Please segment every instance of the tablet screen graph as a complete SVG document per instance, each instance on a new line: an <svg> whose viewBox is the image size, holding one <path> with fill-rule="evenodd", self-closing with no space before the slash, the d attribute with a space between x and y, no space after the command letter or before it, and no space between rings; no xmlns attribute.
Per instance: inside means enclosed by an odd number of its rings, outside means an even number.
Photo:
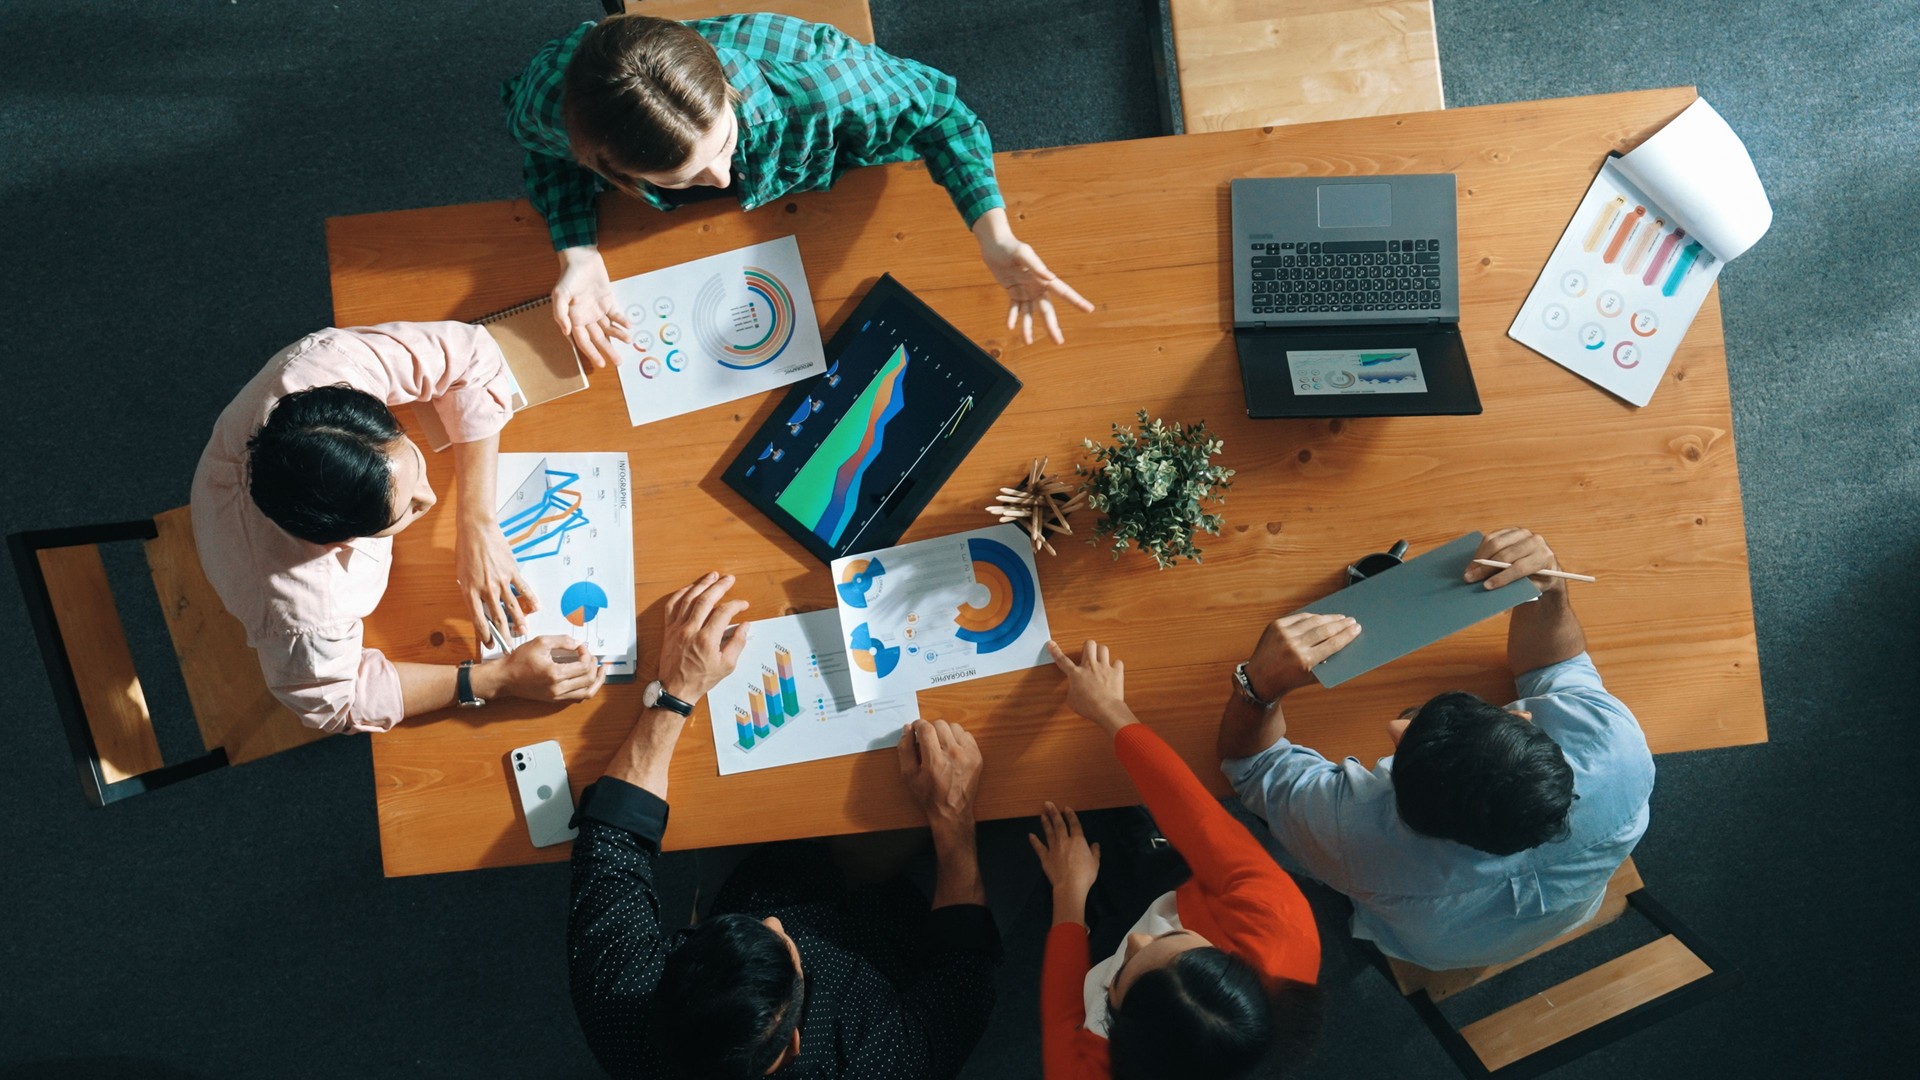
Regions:
<svg viewBox="0 0 1920 1080"><path fill-rule="evenodd" d="M897 345L877 374L775 502L829 544L837 544L856 508L854 497L861 481L885 447L886 426L904 410L908 360L906 345Z"/></svg>

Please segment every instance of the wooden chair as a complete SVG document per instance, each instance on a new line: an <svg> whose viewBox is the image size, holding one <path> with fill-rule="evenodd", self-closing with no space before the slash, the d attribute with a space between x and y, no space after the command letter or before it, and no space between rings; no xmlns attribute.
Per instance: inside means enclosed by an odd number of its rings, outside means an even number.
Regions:
<svg viewBox="0 0 1920 1080"><path fill-rule="evenodd" d="M1383 957L1385 969L1465 1076L1517 1080L1537 1076L1726 990L1738 982L1739 974L1719 960L1701 941L1649 896L1630 858L1611 877L1599 911L1589 921L1513 961L1485 968L1432 971L1394 958ZM1456 1030L1439 1009L1438 1003L1617 920L1630 906L1665 933L1662 937Z"/></svg>
<svg viewBox="0 0 1920 1080"><path fill-rule="evenodd" d="M1163 112L1175 132L1215 131L1322 121L1445 108L1431 0L1160 0L1164 34L1170 34L1177 88L1162 74Z"/></svg>
<svg viewBox="0 0 1920 1080"><path fill-rule="evenodd" d="M629 13L642 14L682 21L739 13L763 11L793 16L807 21L831 25L857 40L870 44L874 41L871 15L867 0L762 0L758 2L729 0L601 0L608 14Z"/></svg>
<svg viewBox="0 0 1920 1080"><path fill-rule="evenodd" d="M201 569L188 508L180 507L149 519L87 527L25 532L9 535L9 545L83 790L94 806L103 805L226 765L245 763L325 736L305 726L270 694L241 624L227 613ZM100 553L100 544L142 540L154 586L206 752L190 760L165 764Z"/></svg>

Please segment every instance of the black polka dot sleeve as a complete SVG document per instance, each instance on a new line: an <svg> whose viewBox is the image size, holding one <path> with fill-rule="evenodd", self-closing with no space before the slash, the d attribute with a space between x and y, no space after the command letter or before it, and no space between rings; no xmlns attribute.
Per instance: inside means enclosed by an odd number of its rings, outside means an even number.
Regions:
<svg viewBox="0 0 1920 1080"><path fill-rule="evenodd" d="M596 1059L614 1077L642 1075L657 1071L657 1058L645 1042L652 999L675 936L663 931L655 882L655 865L667 818L667 803L651 793L619 780L604 777L583 792L574 823L580 831L573 848L568 950L571 995L581 1028Z"/></svg>

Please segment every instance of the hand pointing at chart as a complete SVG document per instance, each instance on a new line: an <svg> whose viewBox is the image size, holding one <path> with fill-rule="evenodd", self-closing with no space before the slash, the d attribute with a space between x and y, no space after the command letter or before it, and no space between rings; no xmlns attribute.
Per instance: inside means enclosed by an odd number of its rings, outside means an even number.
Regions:
<svg viewBox="0 0 1920 1080"><path fill-rule="evenodd" d="M529 633L524 616L540 609L539 600L522 575L508 540L495 518L498 435L489 438L456 445L453 450L459 497L455 543L455 574L472 618L477 642L486 644L503 634L516 639ZM501 648L511 648L511 641L497 641Z"/></svg>

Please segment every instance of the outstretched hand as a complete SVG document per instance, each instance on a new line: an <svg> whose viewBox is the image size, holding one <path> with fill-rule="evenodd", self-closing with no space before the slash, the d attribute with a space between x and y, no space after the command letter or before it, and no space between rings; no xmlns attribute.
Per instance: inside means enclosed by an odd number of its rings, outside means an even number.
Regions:
<svg viewBox="0 0 1920 1080"><path fill-rule="evenodd" d="M1098 875L1100 852L1100 844L1088 844L1076 813L1069 807L1063 813L1050 801L1044 804L1040 819L1045 838L1029 833L1029 841L1057 898L1082 904Z"/></svg>
<svg viewBox="0 0 1920 1080"><path fill-rule="evenodd" d="M1066 654L1056 642L1048 640L1047 649L1055 664L1068 678L1068 704L1076 713L1098 724L1112 735L1123 727L1138 721L1124 700L1124 662L1113 659L1108 647L1088 638L1077 662Z"/></svg>
<svg viewBox="0 0 1920 1080"><path fill-rule="evenodd" d="M1087 312L1093 312L1094 306L1063 280L1052 273L1030 245L1016 240L1010 247L982 248L984 261L995 278L1008 293L1010 300L1007 327L1011 331L1018 325L1024 343L1032 344L1035 315L1039 315L1047 334L1056 345L1065 343L1054 302L1056 299Z"/></svg>
<svg viewBox="0 0 1920 1080"><path fill-rule="evenodd" d="M1007 291L1010 300L1007 327L1011 331L1017 326L1026 345L1033 343L1033 323L1037 314L1053 343L1064 344L1065 340L1059 324L1055 302L1063 302L1088 313L1096 307L1050 270L1030 245L1018 240L1009 227L1004 209L996 208L979 217L973 228L980 245L983 261L997 282Z"/></svg>
<svg viewBox="0 0 1920 1080"><path fill-rule="evenodd" d="M553 316L562 333L567 336L576 351L596 369L618 364L613 341L629 342L632 328L627 317L617 309L606 265L595 247L588 246L564 249L558 254L564 271L551 294Z"/></svg>

